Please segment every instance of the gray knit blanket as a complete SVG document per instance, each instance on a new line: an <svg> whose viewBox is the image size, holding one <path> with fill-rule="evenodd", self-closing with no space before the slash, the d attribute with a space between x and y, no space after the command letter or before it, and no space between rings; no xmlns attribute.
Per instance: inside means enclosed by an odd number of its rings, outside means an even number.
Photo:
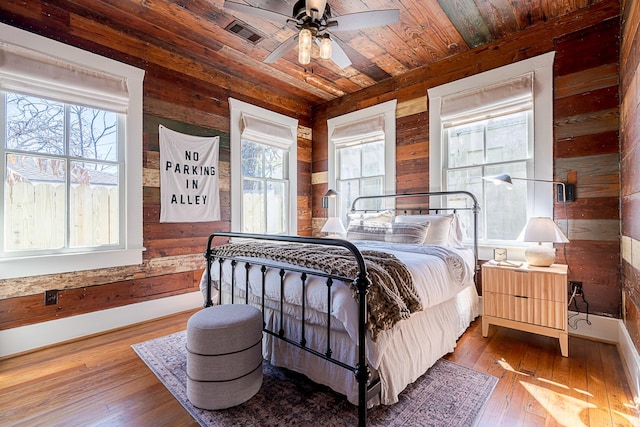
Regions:
<svg viewBox="0 0 640 427"><path fill-rule="evenodd" d="M393 255L373 250L363 250L361 253L365 261L368 277L371 283L367 296L368 316L368 327L374 341L380 332L391 328L399 321L408 318L412 312L422 310L421 302L414 285L412 276L406 265ZM277 261L320 271L328 274L355 279L359 271L352 253L345 248L293 243L281 244L251 242L249 243L236 243L219 246L213 249L215 256L260 258ZM358 299L357 290L351 281L353 297Z"/></svg>

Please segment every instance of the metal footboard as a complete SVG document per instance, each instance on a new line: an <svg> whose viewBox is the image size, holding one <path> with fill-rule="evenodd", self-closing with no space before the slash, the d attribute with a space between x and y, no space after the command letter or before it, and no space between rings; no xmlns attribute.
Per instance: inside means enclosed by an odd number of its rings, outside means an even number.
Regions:
<svg viewBox="0 0 640 427"><path fill-rule="evenodd" d="M212 279L211 272L217 259L220 279L222 279L222 265L227 260L231 260L232 273L230 294L231 303L234 303L236 288L235 278L238 262L243 262L246 270L244 293L245 302L249 304L249 272L252 267L259 267L262 279L262 295L260 303L262 307L264 332L354 373L358 386L358 418L360 426L367 426L367 402L370 396L380 390L379 379L369 382L371 372L366 358L366 335L368 328L367 295L370 284L363 256L355 245L345 240L338 239L272 235L264 235L230 232L215 232L209 236L205 255L207 267L207 284L205 308L214 305L212 299ZM231 256L216 255L216 246L212 246L215 237L288 242L339 247L347 249L353 256L358 268L357 277L343 277L293 266L286 266L266 260L235 259ZM351 282L357 291L358 299L358 344L357 363L353 366L332 357L331 340L331 287L336 280L347 283ZM319 277L325 278L327 286L327 340L327 348L322 351L307 346L305 326L306 294L306 281L309 274ZM286 272L301 273L302 299L301 333L297 340L286 335L283 324L284 314L284 283ZM266 274L268 269L276 269L280 277L280 311L279 315L280 323L277 331L268 329L264 320L265 306L265 282ZM222 280L220 280L218 290L218 304L222 304Z"/></svg>

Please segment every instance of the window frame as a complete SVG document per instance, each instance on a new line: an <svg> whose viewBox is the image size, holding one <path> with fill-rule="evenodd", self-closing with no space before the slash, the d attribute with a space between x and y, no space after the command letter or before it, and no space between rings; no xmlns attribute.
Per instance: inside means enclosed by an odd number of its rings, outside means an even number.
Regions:
<svg viewBox="0 0 640 427"><path fill-rule="evenodd" d="M83 67L126 79L128 88L129 98L127 103L126 124L124 148L123 192L124 200L121 206L120 227L124 237L116 249L96 251L80 248L77 252L48 255L6 257L0 259L0 279L14 278L125 266L141 264L144 251L142 225L142 168L143 88L144 70L68 45L4 24L0 24L0 41L39 52L65 62L78 64ZM4 158L1 165L4 182ZM4 196L4 188L0 192Z"/></svg>
<svg viewBox="0 0 640 427"><path fill-rule="evenodd" d="M271 144L266 141L251 141L284 149L288 152L288 216L287 220L288 230L286 234L297 235L297 134L298 120L248 103L229 97L230 115L230 149L231 171L231 232L238 232L242 231L242 155L241 150L243 114L261 119L289 129L292 136L291 140ZM237 187L240 191L233 191Z"/></svg>
<svg viewBox="0 0 640 427"><path fill-rule="evenodd" d="M394 194L396 190L396 115L397 99L393 99L379 104L329 119L327 120L328 132L328 184L329 188L336 189L337 163L337 148L332 136L336 128L341 126L358 123L379 116L384 116L384 132L385 172L383 185L385 194ZM338 216L342 218L350 210L351 206L346 207L347 211L338 214L337 210L338 202L329 198L328 216Z"/></svg>
<svg viewBox="0 0 640 427"><path fill-rule="evenodd" d="M534 73L533 96L533 142L532 179L553 181L553 65L555 50L541 55L428 89L429 107L429 145L430 149L429 172L429 191L442 191L444 179L443 173L444 153L441 113L441 100L448 95L485 87L532 72ZM543 182L526 181L529 198L527 205L528 217L539 216L553 217L553 185ZM479 243L480 259L492 259L492 246L487 240ZM509 246L513 251L516 259L523 250L524 244L516 241L509 241ZM435 207L443 206L445 198L432 198L431 205ZM488 214L481 211L481 215Z"/></svg>

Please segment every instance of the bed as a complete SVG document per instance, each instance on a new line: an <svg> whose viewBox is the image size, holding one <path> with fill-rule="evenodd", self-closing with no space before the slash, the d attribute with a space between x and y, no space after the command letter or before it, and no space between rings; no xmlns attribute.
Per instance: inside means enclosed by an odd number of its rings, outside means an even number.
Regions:
<svg viewBox="0 0 640 427"><path fill-rule="evenodd" d="M206 306L228 303L249 303L261 309L264 323L263 357L270 363L296 371L346 396L349 401L358 405L359 425L366 425L366 409L378 404L394 404L402 390L423 374L442 356L453 351L457 340L479 313L479 299L475 284L477 269L477 218L479 207L474 194L458 191L360 197L353 201L346 239L300 237L219 232L210 234L205 254L207 265L200 286ZM455 208L422 209L412 205L410 210L398 208L401 199L431 200L435 198L458 201ZM467 229L472 244L463 245L460 214L467 210L473 226ZM393 200L392 208L384 207L386 200Z"/></svg>

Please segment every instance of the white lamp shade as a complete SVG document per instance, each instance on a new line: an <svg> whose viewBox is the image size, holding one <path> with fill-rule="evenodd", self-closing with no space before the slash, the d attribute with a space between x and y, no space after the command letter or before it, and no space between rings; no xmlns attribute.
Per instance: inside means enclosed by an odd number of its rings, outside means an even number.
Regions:
<svg viewBox="0 0 640 427"><path fill-rule="evenodd" d="M530 246L524 251L525 258L530 265L543 267L547 267L551 265L555 262L555 248L542 245L541 242L564 243L570 242L552 219L548 217L536 217L530 219L520 235L519 239L527 242L537 242L537 245Z"/></svg>
<svg viewBox="0 0 640 427"><path fill-rule="evenodd" d="M346 233L346 231L339 217L329 217L325 224L320 231L327 233L331 235L342 235Z"/></svg>
<svg viewBox="0 0 640 427"><path fill-rule="evenodd" d="M564 243L568 243L569 241L554 221L548 217L535 217L530 219L522 232L519 239L526 242L541 242Z"/></svg>

